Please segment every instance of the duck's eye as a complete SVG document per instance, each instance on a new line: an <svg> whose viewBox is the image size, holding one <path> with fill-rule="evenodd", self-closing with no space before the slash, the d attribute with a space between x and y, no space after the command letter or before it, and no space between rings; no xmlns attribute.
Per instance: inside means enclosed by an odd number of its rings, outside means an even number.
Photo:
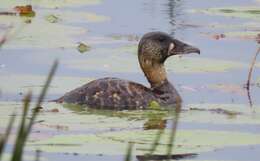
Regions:
<svg viewBox="0 0 260 161"><path fill-rule="evenodd" d="M161 37L160 39L159 37L159 42L164 42L165 40L165 38Z"/></svg>

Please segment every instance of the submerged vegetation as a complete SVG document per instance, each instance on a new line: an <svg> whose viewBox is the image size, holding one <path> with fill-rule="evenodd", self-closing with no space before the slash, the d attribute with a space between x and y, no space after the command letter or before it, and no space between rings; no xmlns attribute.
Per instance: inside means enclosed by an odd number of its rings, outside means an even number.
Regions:
<svg viewBox="0 0 260 161"><path fill-rule="evenodd" d="M30 107L32 95L31 91L26 95L23 101L24 102L23 109L23 113L21 118L19 127L17 131L16 137L10 161L21 161L23 157L24 149L33 125L39 112L38 108L39 108L44 100L46 94L49 86L54 75L58 64L57 60L53 65L48 76L41 93L37 101L36 102L35 106L32 110L32 113L30 118L29 121L26 120L28 116L28 112ZM5 133L0 139L0 160L4 153L4 149L8 141L9 136L11 131L13 127L14 120L16 116L15 112L11 117Z"/></svg>

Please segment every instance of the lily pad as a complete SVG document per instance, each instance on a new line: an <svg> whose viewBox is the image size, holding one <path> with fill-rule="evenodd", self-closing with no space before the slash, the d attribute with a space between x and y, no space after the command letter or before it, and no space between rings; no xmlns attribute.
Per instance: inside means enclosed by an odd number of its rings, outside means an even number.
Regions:
<svg viewBox="0 0 260 161"><path fill-rule="evenodd" d="M203 13L211 15L217 15L230 17L247 18L258 20L260 17L260 7L247 6L245 7L237 7L219 8L214 8L204 9L196 10L192 10L192 12Z"/></svg>
<svg viewBox="0 0 260 161"><path fill-rule="evenodd" d="M126 53L137 54L138 46L139 45L135 44L133 45L126 45L115 49L115 52L118 53L122 53L122 54Z"/></svg>
<svg viewBox="0 0 260 161"><path fill-rule="evenodd" d="M27 75L7 74L1 74L0 79L0 88L3 95L6 94L12 94L25 93L31 90L35 93L39 93L43 85L45 80L45 76L37 75ZM55 76L52 84L50 88L49 93L54 94L63 94L78 86L82 85L92 80L91 78L76 77L56 76Z"/></svg>
<svg viewBox="0 0 260 161"><path fill-rule="evenodd" d="M94 23L109 21L110 19L111 18L106 16L100 15L95 14L97 13L85 12L75 12L63 11L59 11L61 12L56 11L55 13L59 16L62 17L62 18L65 22L76 23L93 22L91 23L96 22Z"/></svg>
<svg viewBox="0 0 260 161"><path fill-rule="evenodd" d="M245 96L247 93L246 89L242 86L241 85L229 84L217 84L213 85L208 85L208 88L213 89L214 89L224 92L236 94L243 95Z"/></svg>
<svg viewBox="0 0 260 161"><path fill-rule="evenodd" d="M259 77L256 82L257 82L257 84L260 88L260 77Z"/></svg>
<svg viewBox="0 0 260 161"><path fill-rule="evenodd" d="M136 41L140 40L140 37L137 35L129 34L125 35L121 34L113 34L108 36L116 40L118 40L125 39L129 41Z"/></svg>
<svg viewBox="0 0 260 161"><path fill-rule="evenodd" d="M109 20L109 18L105 16L98 15L94 13L86 12L77 12L54 10L56 11L48 10L43 10L36 18L30 19L30 23L26 24L25 22L28 22L28 19L15 16L0 16L0 24L9 24L16 27L13 30L15 33L8 43L5 46L5 48L39 48L43 49L50 48L71 48L75 46L76 40L73 39L77 36L85 34L87 31L87 29L79 27L74 27L71 25L67 25L59 23L61 21L67 24L79 23L90 22L101 22Z"/></svg>
<svg viewBox="0 0 260 161"><path fill-rule="evenodd" d="M77 45L77 50L81 53L82 53L86 52L90 50L90 46L87 45L83 43L79 43L78 47Z"/></svg>
<svg viewBox="0 0 260 161"><path fill-rule="evenodd" d="M260 108L257 104L251 108L247 105L239 104L190 104L184 107L184 108L189 110L189 112L182 112L180 120L184 122L193 122L202 123L221 124L232 124L236 125L241 124L246 124L259 125L260 123ZM190 110L192 109L197 109L195 110Z"/></svg>
<svg viewBox="0 0 260 161"><path fill-rule="evenodd" d="M42 11L44 15L45 14L48 13L48 15L43 16L46 17L50 19L51 21L53 18L57 18L61 20L63 21L61 22L70 23L68 24L75 23L96 23L108 21L110 20L110 17L102 15L99 15L95 13L89 12L84 12L80 11L74 12L76 11L61 10L50 10L46 9ZM52 13L50 16L49 13Z"/></svg>
<svg viewBox="0 0 260 161"><path fill-rule="evenodd" d="M167 111L154 110L140 111L121 111L89 110L81 106L66 106L64 107L59 104L53 103L46 103L42 105L44 110L38 117L34 126L35 131L41 130L41 133L32 133L29 141L27 145L27 150L32 150L39 149L45 152L64 153L95 154L93 155L124 155L128 141L135 142L133 155L138 154L144 154L150 149L158 130L142 130L148 118L148 120L154 113L157 117L160 113L160 117L166 119L171 117ZM260 134L255 134L238 132L199 130L201 129L185 130L179 129L177 132L175 148L173 149L173 153L196 153L215 150L220 148L260 144L259 140ZM181 114L180 122L201 123L222 124L251 124L260 125L259 106L252 107L256 110L252 113L251 109L244 105L224 104L191 104L186 106ZM6 126L9 116L15 108L20 112L22 103L10 102L0 102L0 127ZM170 130L165 128L165 132L162 136L162 140L159 143L156 154L165 154L168 142ZM211 109L220 109L239 112L243 114L233 117L229 117L219 113L213 113ZM59 112L48 112L53 108L58 109ZM191 108L203 109L201 110L186 110ZM59 134L54 132L59 130Z"/></svg>
<svg viewBox="0 0 260 161"><path fill-rule="evenodd" d="M173 60L168 60L166 63L166 68L167 66L168 64L168 68L167 69L171 70L175 72L190 73L195 73L214 72L226 72L231 70L244 68L245 66L244 64L240 62L216 59L202 58L193 58L189 57L181 58L176 57L174 58L169 58Z"/></svg>
<svg viewBox="0 0 260 161"><path fill-rule="evenodd" d="M66 127L66 130L73 131L79 131L83 133L92 133L110 131L120 131L126 129L137 129L141 128L144 123L146 119L148 114L152 117L153 112L143 113L141 117L140 114L134 117L134 113L127 113L121 112L117 113L116 111L106 110L87 110L85 106L69 105L63 105L52 102L42 104L42 111L39 115L37 120L42 120L42 122L36 124L36 129L58 130L56 127ZM4 127L7 125L10 115L15 111L20 118L21 112L22 103L18 102L0 102L0 120L1 122L0 127ZM57 109L58 112L51 112L52 109ZM158 110L154 115L159 113ZM128 116L133 114L133 117Z"/></svg>
<svg viewBox="0 0 260 161"><path fill-rule="evenodd" d="M52 14L53 15L48 15L45 17L46 21L50 22L51 23L56 23L60 21L60 18Z"/></svg>
<svg viewBox="0 0 260 161"><path fill-rule="evenodd" d="M96 50L92 50L94 57L89 57L85 59L75 60L69 60L64 62L69 68L81 70L91 70L113 72L141 72L137 58L137 56L129 54L127 55L120 51L114 49L110 50L102 50L98 49ZM194 73L217 72L226 72L235 69L240 69L246 67L246 65L240 62L224 60L211 59L207 58L184 57L182 58L176 57L172 57L167 60L165 65L167 70L178 73ZM106 57L106 60L101 58Z"/></svg>
<svg viewBox="0 0 260 161"><path fill-rule="evenodd" d="M39 141L34 142L29 144L29 148L39 148L46 152L66 152L71 153L75 152L83 154L93 154L116 155L124 155L126 147L128 142L134 142L134 148L133 155L140 154L144 154L148 152L154 139L156 135L156 130L147 130L145 131L135 130L133 131L111 132L98 134L80 135L76 135L58 136L51 138ZM188 153L195 152L211 151L217 148L221 148L231 146L253 145L260 144L259 139L260 135L256 134L231 132L219 131L195 130L178 130L176 136L176 145L173 149L173 154L180 153ZM165 154L167 146L170 133L170 130L166 130L162 137L160 141L157 149L156 154Z"/></svg>
<svg viewBox="0 0 260 161"><path fill-rule="evenodd" d="M35 161L35 155L31 154L30 155L28 154L23 154L23 160L30 161ZM10 153L4 153L1 159L3 161L10 161L12 156L12 154ZM41 156L39 158L40 161L48 161L48 159Z"/></svg>
<svg viewBox="0 0 260 161"><path fill-rule="evenodd" d="M260 23L255 21L247 21L245 22L241 22L238 24L230 24L216 23L208 24L207 26L211 27L212 28L219 28L230 29L234 30L237 29L235 30L240 29L248 29L250 31L256 30L260 27Z"/></svg>
<svg viewBox="0 0 260 161"><path fill-rule="evenodd" d="M39 0L31 0L30 3L30 4L34 6L38 6L48 8L52 8L69 7L74 6L91 5L96 5L101 3L101 0L64 0L54 0L56 1L50 0L43 0L45 1ZM12 1L14 0L1 0L1 4L0 8L13 8L14 6L21 5L28 5L28 1L26 0Z"/></svg>
<svg viewBox="0 0 260 161"><path fill-rule="evenodd" d="M1 23L10 24L17 24L14 26L16 26L13 30L14 33L12 38L5 44L4 48L37 48L46 49L51 48L70 47L74 47L75 43L74 39L73 41L73 36L75 36L86 33L87 30L83 28L63 25L56 23L48 23L47 21L38 19L33 19L30 24L27 24L23 23L23 19L19 17L9 16L0 16L0 21Z"/></svg>
<svg viewBox="0 0 260 161"><path fill-rule="evenodd" d="M237 38L245 40L256 40L256 39L260 33L260 32L256 31L236 31L238 32L232 31L234 32L226 32L225 35L229 38Z"/></svg>

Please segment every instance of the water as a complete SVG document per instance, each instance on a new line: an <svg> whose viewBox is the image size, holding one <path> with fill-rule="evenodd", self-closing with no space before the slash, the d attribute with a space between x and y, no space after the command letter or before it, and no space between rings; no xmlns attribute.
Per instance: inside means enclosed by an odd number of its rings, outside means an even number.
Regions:
<svg viewBox="0 0 260 161"><path fill-rule="evenodd" d="M201 55L188 55L184 57L193 58L208 58L211 60L223 60L233 62L238 62L244 65L242 68L236 68L218 72L168 72L169 81L174 82L184 101L184 107L189 104L220 104L241 104L250 111L249 103L250 101L242 86L246 83L249 65L258 46L253 40L235 38L231 39L226 38L219 40L212 39L212 35L241 30L236 28L220 27L209 27L212 25L237 25L255 21L250 19L234 18L210 15L199 13L191 13L190 10L220 7L245 6L252 6L257 5L257 1L234 0L230 1L220 0L214 0L210 1L202 0L198 1L180 0L165 0L161 1L151 0L133 0L129 1L115 0L107 0L97 5L85 5L74 7L57 8L58 11L67 12L85 11L109 17L109 20L96 23L91 23L86 21L76 22L60 22L69 26L79 26L88 30L88 32L72 37L74 43L83 41L91 44L91 51L84 54L79 53L76 48L58 47L52 49L46 48L42 49L32 47L19 49L15 48L2 48L0 56L0 64L4 64L0 71L2 74L22 76L23 75L46 75L53 60L58 58L60 62L57 77L71 77L75 79L85 77L94 79L109 76L118 77L135 81L148 85L141 71L132 70L130 64L137 63L133 65L138 67L136 53L121 50L122 54L118 54L114 49L130 45L136 45L138 41L127 41L127 35L133 35L139 37L148 32L153 31L161 31L166 32L177 38L195 45L201 49ZM259 160L258 153L259 149L259 145L250 145L244 146L224 147L218 150L211 152L201 153L195 160L238 160L244 161L248 160L253 161ZM181 122L178 129L185 130L194 130L198 129L202 130L247 132L254 134L260 134L259 124L233 124L190 122ZM122 156L67 155L58 153L49 153L43 152L42 155L50 160L70 160L74 159L81 160L122 160ZM0 101L18 101L23 97L24 87L16 91L2 91ZM106 65L110 66L116 61L121 61L120 56L122 60L120 68L125 69L130 68L130 72L126 72L112 68L109 70L98 65L97 68L91 67L100 61L104 61ZM260 94L259 87L255 85L251 87L250 94L254 105L259 105L260 101L258 98ZM71 62L81 60L91 60L92 64L86 65L88 69L71 67ZM63 92L63 87L59 87L59 91L55 93L50 92L47 99L53 99L59 97ZM258 66L254 71L252 80L259 79L260 70ZM46 13L46 11L39 6L36 10L39 14L36 19L42 18L41 12ZM223 89L208 87L211 85L225 85ZM114 34L123 37L118 40L113 38ZM32 82L32 85L39 86L39 82ZM69 89L79 86L78 84L73 84ZM64 134L72 134L76 131L69 131ZM125 63L126 59L131 59L131 63ZM198 63L197 66L203 67L204 63ZM231 85L235 86L234 89L229 89ZM56 39L56 37L49 36L50 39ZM56 10L49 10L50 13ZM13 85L7 83L3 85ZM248 116L251 118L251 112ZM212 61L213 64L218 62ZM175 61L171 59L167 61Z"/></svg>

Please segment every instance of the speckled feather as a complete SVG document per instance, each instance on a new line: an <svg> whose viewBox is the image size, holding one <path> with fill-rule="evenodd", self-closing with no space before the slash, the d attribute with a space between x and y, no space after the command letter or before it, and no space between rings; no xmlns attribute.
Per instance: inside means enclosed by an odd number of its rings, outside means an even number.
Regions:
<svg viewBox="0 0 260 161"><path fill-rule="evenodd" d="M85 104L91 107L99 108L120 109L133 109L146 107L149 103L151 101L156 99L151 89L147 88L140 84L116 78L103 78L91 82L84 85L76 89L65 94L60 101L68 103L81 104Z"/></svg>
<svg viewBox="0 0 260 161"><path fill-rule="evenodd" d="M154 89L148 88L140 84L133 82L116 78L103 78L96 80L92 81L82 86L67 93L57 101L61 103L63 102L83 105L84 104L90 107L97 108L116 109L120 110L127 109L142 109L147 107L151 101L156 101L161 104L167 104L172 103L172 104L176 103L176 98L171 97L173 95L168 96L164 89L158 88ZM175 90L171 85L170 87L163 87L168 89L166 90ZM180 96L176 94L176 96L180 100Z"/></svg>

